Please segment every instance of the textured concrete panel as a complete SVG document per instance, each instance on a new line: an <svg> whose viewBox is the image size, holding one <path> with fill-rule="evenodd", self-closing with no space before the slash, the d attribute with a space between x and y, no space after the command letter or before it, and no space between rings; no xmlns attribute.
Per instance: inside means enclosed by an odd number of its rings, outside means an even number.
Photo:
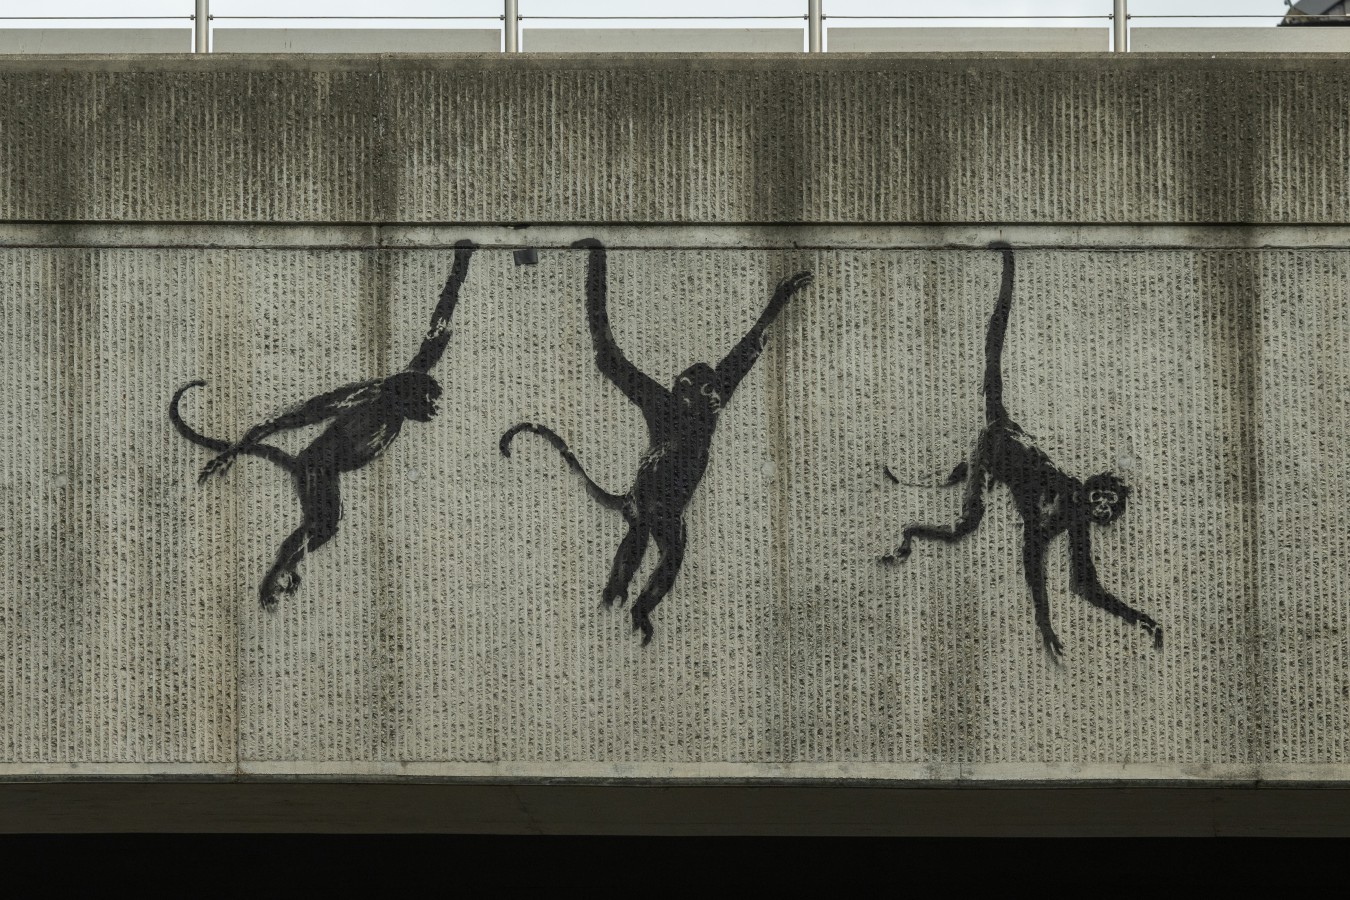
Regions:
<svg viewBox="0 0 1350 900"><path fill-rule="evenodd" d="M1130 30L1130 50L1138 52L1188 52L1304 53L1309 52L1350 54L1350 29L1333 27L1255 28L1251 27L1171 28L1136 27Z"/></svg>
<svg viewBox="0 0 1350 900"><path fill-rule="evenodd" d="M192 49L193 32L191 28L0 28L0 54L76 54L187 53Z"/></svg>
<svg viewBox="0 0 1350 900"><path fill-rule="evenodd" d="M885 568L876 559L899 543L902 527L914 521L951 525L961 511L962 488L938 488L956 463L966 458L983 423L982 375L985 332L999 284L998 258L979 251L822 256L818 270L839 299L806 307L785 374L787 510L792 522L793 746L806 758L973 764L1154 762L1192 765L1250 763L1250 644L1255 602L1249 416L1242 403L1251 336L1250 287L1230 274L1243 261L1233 254L1020 252L1006 353L1006 396L1011 414L1064 471L1081 478L1110 469L1134 488L1126 516L1110 528L1093 530L1098 572L1108 589L1164 625L1166 650L1156 653L1144 633L1089 605L1070 590L1069 555L1062 540L1051 546L1047 566L1051 620L1067 650L1062 666L1050 661L1037 632L1022 562L1023 527L1005 488L992 492L979 530L955 546L917 541L909 561ZM883 463L906 485L892 484L882 472Z"/></svg>
<svg viewBox="0 0 1350 900"><path fill-rule="evenodd" d="M423 53L446 52L494 52L502 50L502 35L500 29L411 29L235 28L217 27L212 30L212 52L229 53Z"/></svg>
<svg viewBox="0 0 1350 900"><path fill-rule="evenodd" d="M930 28L914 27L852 28L831 26L827 33L827 49L832 52L935 52L939 51L1068 52L1107 51L1110 47L1110 30L1102 28L934 27Z"/></svg>
<svg viewBox="0 0 1350 900"><path fill-rule="evenodd" d="M257 608L258 582L300 515L295 486L275 464L253 457L199 486L195 476L210 454L171 431L166 403L176 386L201 377L183 412L203 433L232 437L273 412L342 383L399 371L417 346L452 258L450 249L9 249L0 255L8 295L46 298L8 311L4 403L22 438L2 464L5 568L17 574L0 606L5 766L232 764L264 774L917 778L1290 777L1332 777L1347 760L1339 712L1348 652L1336 557L1345 533L1325 471L1344 457L1336 372L1347 326L1334 308L1350 282L1345 251L1020 250L1006 360L1009 411L1063 470L1078 477L1114 469L1134 488L1125 518L1093 536L1102 583L1164 626L1166 647L1072 594L1063 539L1049 553L1048 598L1067 657L1056 666L1041 647L1020 562L1022 528L1003 488L992 493L981 528L959 544L921 543L903 565L879 564L907 521L953 521L962 490L936 487L978 433L983 339L999 278L998 256L986 250L616 249L610 254L611 316L618 341L641 368L665 384L693 360L717 361L757 315L780 276L806 268L817 277L774 324L768 348L722 416L706 477L687 510L689 553L644 650L623 611L598 602L624 521L595 503L546 442L523 434L506 460L496 441L517 420L540 421L560 432L602 487L623 490L647 444L640 414L596 371L582 308L583 253L544 249L533 266L498 248L475 254L437 379L446 391L432 423L411 422L381 459L341 478L345 514L335 538L302 561L303 584L272 613ZM314 429L275 440L293 454L315 437ZM655 566L650 550L635 589Z"/></svg>
<svg viewBox="0 0 1350 900"><path fill-rule="evenodd" d="M1337 223L1350 217L1350 192L1341 165L1350 154L1350 66L1330 57L1161 58L1104 56L892 57L872 55L815 58L690 56L586 58L328 58L3 61L0 69L0 219L69 221L444 222L844 222L983 223L1200 222Z"/></svg>
<svg viewBox="0 0 1350 900"><path fill-rule="evenodd" d="M1350 326L1345 300L1350 294L1350 253L1260 253L1250 276L1262 295L1256 404L1260 441L1258 490L1262 509L1259 578L1264 601L1260 609L1261 667L1256 674L1265 693L1263 751L1272 762L1294 766L1350 757L1350 614L1345 595L1350 569L1345 548L1350 525L1341 479L1350 451L1350 370L1347 366Z"/></svg>
<svg viewBox="0 0 1350 900"><path fill-rule="evenodd" d="M0 556L8 587L0 598L0 743L6 763L233 763L235 752L237 677L237 594L229 587L238 549L230 499L213 509L183 502L197 494L189 458L176 458L165 416L165 391L173 391L181 365L227 372L234 353L231 301L215 291L222 273L216 260L172 251L33 250L0 252L0 284L12 299L0 315L4 362L0 414L16 426L16 441L0 459Z"/></svg>
<svg viewBox="0 0 1350 900"><path fill-rule="evenodd" d="M522 32L521 49L530 52L568 53L577 52L669 52L698 53L717 52L756 53L771 52L780 53L803 52L805 37L802 29L770 28L701 28L590 29L582 28L524 28Z"/></svg>

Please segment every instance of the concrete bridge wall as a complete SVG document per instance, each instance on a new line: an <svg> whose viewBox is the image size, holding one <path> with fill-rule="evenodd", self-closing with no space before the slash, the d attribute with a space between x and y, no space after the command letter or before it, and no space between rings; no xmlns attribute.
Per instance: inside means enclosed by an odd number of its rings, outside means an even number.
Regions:
<svg viewBox="0 0 1350 900"><path fill-rule="evenodd" d="M12 433L0 470L0 777L122 776L750 780L959 784L989 781L1339 782L1350 776L1350 562L1343 478L1350 420L1350 192L1345 177L1350 72L1343 57L954 56L305 58L0 58L0 410ZM716 363L752 324L784 275L814 274L770 328L766 351L721 415L703 481L686 511L687 553L644 649L622 611L599 604L625 519L592 500L549 445L526 434L503 459L497 439L523 419L555 428L606 490L626 490L649 443L641 414L596 368L584 310L585 236L609 247L609 313L619 345L661 385L698 360ZM341 527L299 565L304 582L272 612L258 608L259 582L301 515L297 484L272 461L245 457L222 479L196 480L210 453L175 434L166 410L176 388L200 378L182 412L201 431L229 438L298 401L402 369L418 348L462 238L478 243L436 378L444 390L436 419L409 423L380 459L341 477ZM1024 530L1006 486L991 491L981 527L959 544L921 543L902 565L880 564L908 521L954 522L963 489L937 487L980 432L985 335L1002 276L995 240L1014 246L1017 266L1004 365L1008 411L1067 477L1114 470L1131 486L1126 515L1091 536L1104 587L1160 624L1165 643L1073 594L1066 539L1049 546L1047 596L1064 659L1045 651L1024 573ZM276 442L294 455L319 433L314 427ZM629 595L654 571L652 546Z"/></svg>

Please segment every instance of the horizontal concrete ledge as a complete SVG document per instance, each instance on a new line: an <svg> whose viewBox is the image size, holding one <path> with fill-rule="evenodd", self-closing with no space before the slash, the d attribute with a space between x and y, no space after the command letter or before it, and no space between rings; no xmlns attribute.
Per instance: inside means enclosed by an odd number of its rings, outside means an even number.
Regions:
<svg viewBox="0 0 1350 900"><path fill-rule="evenodd" d="M32 224L0 224L0 248L339 249L444 249L467 237L486 249L563 249L582 237L595 237L614 249L985 249L993 241L1004 241L1023 249L1050 248L1062 250L1239 249L1243 250L1350 249L1350 225L1008 225L727 225L723 224L633 225L543 224L513 227L469 222L461 225L297 225L36 223Z"/></svg>
<svg viewBox="0 0 1350 900"><path fill-rule="evenodd" d="M0 833L149 832L362 832L520 834L665 834L1047 836L1213 835L1338 836L1350 834L1350 790L1266 788L1067 788L927 789L884 787L698 787L545 785L259 784L0 784Z"/></svg>
<svg viewBox="0 0 1350 900"><path fill-rule="evenodd" d="M0 71L105 72L175 73L217 71L395 71L418 70L498 71L507 70L567 71L640 69L647 72L718 71L876 71L879 63L891 71L965 72L973 61L997 61L1006 72L1113 68L1124 71L1167 72L1196 70L1249 72L1257 65L1264 71L1302 71L1342 74L1350 53L1208 52L1144 53L970 51L935 52L783 53L694 53L672 52L634 53L441 53L169 54L56 54L0 55Z"/></svg>

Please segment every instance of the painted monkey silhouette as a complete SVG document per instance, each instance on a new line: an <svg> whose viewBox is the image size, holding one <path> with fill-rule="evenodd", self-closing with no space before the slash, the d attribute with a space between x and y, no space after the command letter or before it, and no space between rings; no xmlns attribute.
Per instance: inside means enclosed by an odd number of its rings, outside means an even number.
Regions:
<svg viewBox="0 0 1350 900"><path fill-rule="evenodd" d="M914 537L953 543L975 531L985 512L983 494L999 482L1009 487L1023 524L1023 571L1033 599L1036 622L1048 651L1057 660L1064 649L1051 624L1045 580L1045 554L1050 541L1066 531L1070 544L1070 583L1072 591L1092 604L1153 635L1154 645L1161 649L1163 634L1158 622L1120 601L1101 585L1092 558L1090 525L1108 525L1124 513L1130 489L1114 474L1102 473L1081 481L1060 471L1041 450L1035 447L1004 407L1001 362L1013 294L1014 262L1012 249L994 244L1002 252L1003 268L999 297L986 334L984 388L987 422L979 435L972 457L955 468L947 482L948 486L967 480L961 515L952 527L912 524L904 528L901 545L881 559L885 562L899 562L910 556Z"/></svg>
<svg viewBox="0 0 1350 900"><path fill-rule="evenodd" d="M301 505L302 523L284 541L259 590L259 601L264 608L272 608L283 594L293 594L301 584L298 568L306 553L319 549L336 535L341 514L340 475L363 467L384 452L398 436L406 420L430 421L437 411L437 401L443 390L427 372L439 362L452 335L450 324L475 246L467 240L456 243L455 260L420 348L405 370L386 377L345 385L315 397L249 429L240 441L233 444L201 434L183 421L178 406L186 390L206 383L198 379L177 390L169 407L170 419L182 437L218 453L202 470L199 481L204 482L213 474L224 476L240 453L273 461L292 476ZM307 447L294 457L263 440L278 432L328 422L332 423Z"/></svg>
<svg viewBox="0 0 1350 900"><path fill-rule="evenodd" d="M783 280L753 327L716 367L696 362L679 375L669 390L648 376L627 359L613 337L607 312L607 261L605 249L597 240L582 240L572 247L589 250L586 286L587 322L594 346L597 367L644 415L651 445L639 463L632 487L624 494L607 493L588 476L563 439L545 426L527 422L512 427L501 437L500 452L509 458L512 439L523 430L538 434L555 447L601 505L620 511L629 527L618 548L602 598L606 605L626 602L629 587L651 539L656 543L660 556L658 565L632 606L633 629L641 631L644 647L653 636L652 612L671 589L682 564L686 546L685 509L703 477L719 415L762 352L766 331L795 292L811 283L811 273L801 272Z"/></svg>

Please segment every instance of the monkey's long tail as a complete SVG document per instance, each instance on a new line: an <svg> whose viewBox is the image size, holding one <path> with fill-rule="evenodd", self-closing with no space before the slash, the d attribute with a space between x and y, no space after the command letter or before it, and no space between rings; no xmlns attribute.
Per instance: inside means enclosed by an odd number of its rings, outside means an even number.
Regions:
<svg viewBox="0 0 1350 900"><path fill-rule="evenodd" d="M621 509L626 501L626 497L608 492L595 483L585 471L564 440L549 428L535 423L525 422L516 425L504 433L499 443L500 452L505 457L511 457L510 445L514 437L525 430L541 436L557 449L570 468L583 479L588 493L603 506L612 509Z"/></svg>
<svg viewBox="0 0 1350 900"><path fill-rule="evenodd" d="M195 430L182 419L179 409L180 398L191 388L205 386L206 382L199 379L188 383L179 388L172 398L169 409L170 418L176 430L186 439L205 448L220 452L233 450L270 460L290 472L295 471L295 459L277 447L261 443L254 443L236 448L229 442L209 437Z"/></svg>
<svg viewBox="0 0 1350 900"><path fill-rule="evenodd" d="M893 473L889 466L883 466L883 471L888 479L894 484L911 487L930 488L941 488L954 486L965 480L968 475L968 464L965 460L956 465L945 481L941 483L926 482L922 483L903 481Z"/></svg>
<svg viewBox="0 0 1350 900"><path fill-rule="evenodd" d="M986 422L1007 418L1007 412L1003 402L1003 379L1001 365L1012 301L1015 266L1012 247L1000 242L990 244L990 249L999 250L1002 256L1002 275L998 299L987 329L985 353L986 365L983 386L986 402Z"/></svg>

